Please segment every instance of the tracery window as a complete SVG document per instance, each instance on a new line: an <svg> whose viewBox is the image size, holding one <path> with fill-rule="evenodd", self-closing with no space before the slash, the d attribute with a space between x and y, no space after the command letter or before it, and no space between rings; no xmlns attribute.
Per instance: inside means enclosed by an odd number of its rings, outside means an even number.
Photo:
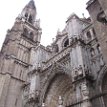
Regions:
<svg viewBox="0 0 107 107"><path fill-rule="evenodd" d="M89 30L86 35L87 35L87 39L90 40L91 40L91 34Z"/></svg>
<svg viewBox="0 0 107 107"><path fill-rule="evenodd" d="M64 45L62 46L67 47L69 44L69 39L67 39L64 41Z"/></svg>

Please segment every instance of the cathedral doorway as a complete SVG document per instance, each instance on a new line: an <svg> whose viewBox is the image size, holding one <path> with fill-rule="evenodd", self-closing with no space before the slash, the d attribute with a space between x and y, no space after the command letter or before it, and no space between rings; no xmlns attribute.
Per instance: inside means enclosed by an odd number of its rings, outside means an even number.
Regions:
<svg viewBox="0 0 107 107"><path fill-rule="evenodd" d="M102 86L102 91L104 94L103 98L105 106L106 107L107 107L107 72L103 79Z"/></svg>
<svg viewBox="0 0 107 107"><path fill-rule="evenodd" d="M63 105L66 106L70 105L73 100L74 99L72 99L74 95L73 91L73 87L71 78L69 77L67 76L69 75L62 74L59 74L55 75L55 76L51 81L49 85L45 94L44 102L46 106L47 107L58 107L58 100L59 96L61 96L63 101Z"/></svg>

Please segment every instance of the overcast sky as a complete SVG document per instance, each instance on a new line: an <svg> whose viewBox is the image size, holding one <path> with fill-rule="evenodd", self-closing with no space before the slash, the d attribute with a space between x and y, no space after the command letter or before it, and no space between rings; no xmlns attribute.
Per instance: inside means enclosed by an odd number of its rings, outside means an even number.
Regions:
<svg viewBox="0 0 107 107"><path fill-rule="evenodd" d="M89 0L35 0L35 4L37 9L37 18L40 18L41 22L42 34L41 40L41 44L45 45L45 46L51 43L52 43L52 37L53 39L56 35L57 29L63 30L62 29L64 28L65 24L65 22L70 15L71 14L74 12L80 17L84 17L82 15L83 12L85 17L88 17L88 13L86 9L86 2ZM1 0L0 3L0 48L4 40L7 30L12 28L10 27L12 27L16 17L20 14L25 5L31 0Z"/></svg>

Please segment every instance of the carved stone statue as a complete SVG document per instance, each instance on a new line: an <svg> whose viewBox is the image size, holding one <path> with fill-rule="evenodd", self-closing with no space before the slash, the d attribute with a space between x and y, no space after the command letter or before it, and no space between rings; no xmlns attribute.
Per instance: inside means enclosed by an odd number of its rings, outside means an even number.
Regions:
<svg viewBox="0 0 107 107"><path fill-rule="evenodd" d="M83 100L85 100L89 98L89 91L87 86L86 83L82 83L81 88Z"/></svg>
<svg viewBox="0 0 107 107"><path fill-rule="evenodd" d="M63 97L59 96L58 105L58 107L64 107L62 98Z"/></svg>
<svg viewBox="0 0 107 107"><path fill-rule="evenodd" d="M87 83L82 83L81 88L82 93L83 101L82 107L92 107L92 105L89 99L89 90L86 84Z"/></svg>

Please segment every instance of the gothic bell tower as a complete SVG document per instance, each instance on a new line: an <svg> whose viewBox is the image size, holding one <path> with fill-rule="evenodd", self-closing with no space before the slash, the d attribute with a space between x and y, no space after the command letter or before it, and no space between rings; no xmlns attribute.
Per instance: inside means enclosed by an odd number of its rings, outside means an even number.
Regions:
<svg viewBox="0 0 107 107"><path fill-rule="evenodd" d="M22 86L25 81L26 83L27 74L28 72L30 67L32 67L32 65L30 61L31 57L31 50L39 45L41 36L40 20L37 20L36 17L36 9L35 4L33 0L31 0L24 8L19 16L17 17L13 26L10 30L7 31L7 34L1 50L0 55L0 107L23 107L22 98Z"/></svg>
<svg viewBox="0 0 107 107"><path fill-rule="evenodd" d="M26 18L27 21L31 23L33 23L35 20L36 16L37 12L36 14L36 8L34 4L34 2L35 1L31 0L25 7L22 12L21 15Z"/></svg>

